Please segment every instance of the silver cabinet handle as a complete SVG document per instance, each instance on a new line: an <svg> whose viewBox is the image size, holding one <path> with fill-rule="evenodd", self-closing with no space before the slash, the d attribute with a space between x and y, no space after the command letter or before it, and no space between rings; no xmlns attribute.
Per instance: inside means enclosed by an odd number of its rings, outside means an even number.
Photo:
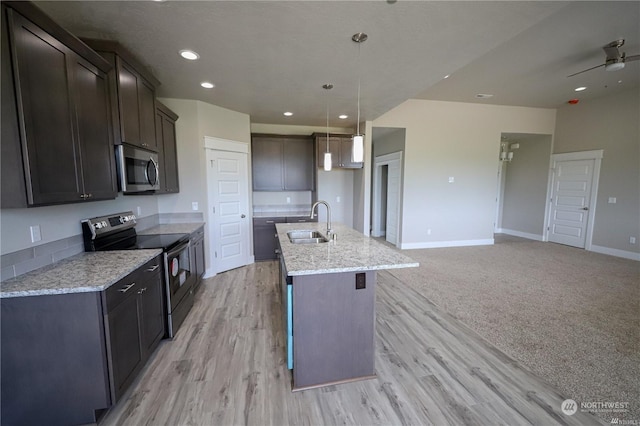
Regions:
<svg viewBox="0 0 640 426"><path fill-rule="evenodd" d="M267 220L266 223L271 224L275 222L272 220Z"/></svg>
<svg viewBox="0 0 640 426"><path fill-rule="evenodd" d="M140 295L142 294L147 290L146 286L145 288L143 288L136 293Z"/></svg>
<svg viewBox="0 0 640 426"><path fill-rule="evenodd" d="M125 293L134 286L137 284L134 282L133 282L130 284L125 286L118 290L119 292L124 293Z"/></svg>
<svg viewBox="0 0 640 426"><path fill-rule="evenodd" d="M152 272L156 270L159 266L160 265L155 265L153 266L148 269L145 270L148 272Z"/></svg>

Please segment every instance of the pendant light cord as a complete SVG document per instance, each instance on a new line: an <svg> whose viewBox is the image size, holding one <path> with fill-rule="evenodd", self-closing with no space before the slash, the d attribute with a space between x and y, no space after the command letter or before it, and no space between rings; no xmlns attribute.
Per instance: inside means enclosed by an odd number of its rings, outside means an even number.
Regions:
<svg viewBox="0 0 640 426"><path fill-rule="evenodd" d="M358 64L357 66L358 78L358 84L357 105L357 135L360 135L359 129L360 115L360 93L361 73L360 58L361 42L359 42L358 45L358 56L357 60Z"/></svg>

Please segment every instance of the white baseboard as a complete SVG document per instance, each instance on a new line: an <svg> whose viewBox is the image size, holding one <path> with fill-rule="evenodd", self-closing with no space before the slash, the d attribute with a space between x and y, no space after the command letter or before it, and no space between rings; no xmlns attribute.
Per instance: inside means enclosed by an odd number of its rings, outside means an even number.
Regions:
<svg viewBox="0 0 640 426"><path fill-rule="evenodd" d="M499 228L496 232L518 237L524 238L537 241L543 241L543 235L533 234L514 230L502 228Z"/></svg>
<svg viewBox="0 0 640 426"><path fill-rule="evenodd" d="M638 261L640 261L640 253L633 252L624 250L610 248L602 246L592 245L590 250L597 253L609 255L628 259Z"/></svg>
<svg viewBox="0 0 640 426"><path fill-rule="evenodd" d="M402 243L400 249L413 249L432 248L455 247L471 246L488 245L494 245L494 240L492 237L491 239L471 240L440 241L432 242L408 243Z"/></svg>

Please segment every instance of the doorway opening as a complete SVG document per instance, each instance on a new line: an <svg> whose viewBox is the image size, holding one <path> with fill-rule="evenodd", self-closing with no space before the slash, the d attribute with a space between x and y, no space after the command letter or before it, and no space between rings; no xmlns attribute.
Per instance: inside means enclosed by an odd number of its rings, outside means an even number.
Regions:
<svg viewBox="0 0 640 426"><path fill-rule="evenodd" d="M401 196L401 187L402 169L401 165L402 157L402 151L375 157L374 161L373 184L372 221L372 237L385 237L386 241L395 246L400 246Z"/></svg>

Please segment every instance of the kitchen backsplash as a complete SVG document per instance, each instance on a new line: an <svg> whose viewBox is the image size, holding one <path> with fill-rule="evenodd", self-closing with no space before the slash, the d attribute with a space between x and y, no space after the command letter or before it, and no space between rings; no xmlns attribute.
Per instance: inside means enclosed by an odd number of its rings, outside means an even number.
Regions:
<svg viewBox="0 0 640 426"><path fill-rule="evenodd" d="M82 234L76 235L3 255L0 258L1 269L0 282L54 263L84 251L84 246ZM199 212L189 212L185 213L163 213L142 217L137 219L136 230L141 231L160 224L204 222L203 213ZM80 231L80 223L77 227Z"/></svg>
<svg viewBox="0 0 640 426"><path fill-rule="evenodd" d="M253 217L288 216L292 216L309 215L311 210L311 203L307 204L281 204L259 205L254 204L253 213Z"/></svg>

